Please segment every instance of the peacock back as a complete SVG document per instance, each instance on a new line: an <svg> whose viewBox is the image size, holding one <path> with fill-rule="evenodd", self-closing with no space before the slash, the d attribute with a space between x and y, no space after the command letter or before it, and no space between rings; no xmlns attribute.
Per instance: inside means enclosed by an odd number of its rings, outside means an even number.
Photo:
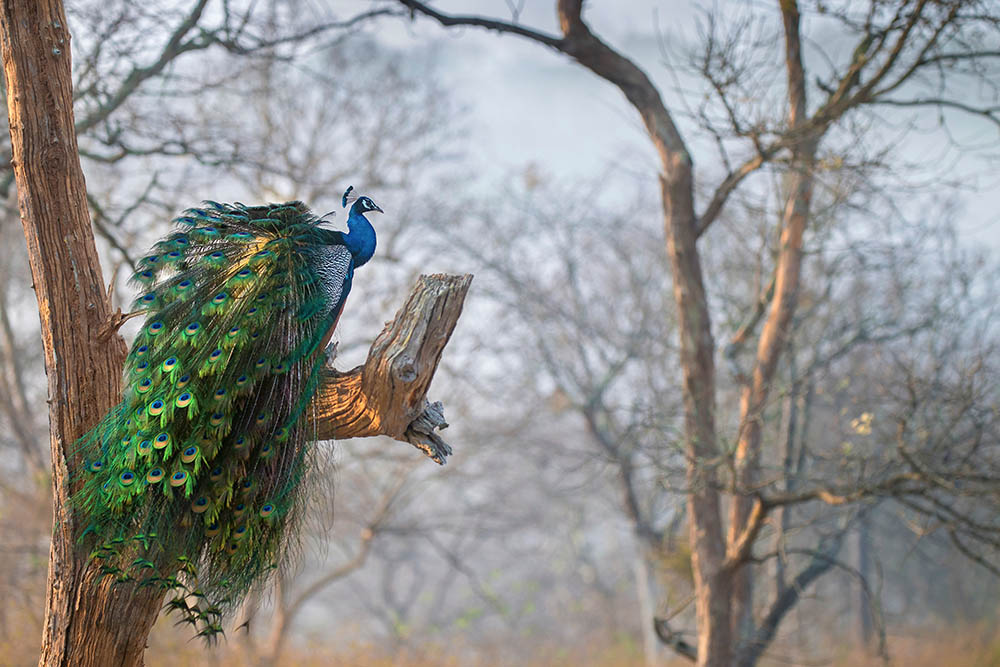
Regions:
<svg viewBox="0 0 1000 667"><path fill-rule="evenodd" d="M87 526L84 535L104 573L120 581L172 590L177 594L169 604L209 638L221 631L221 617L267 576L292 544L301 511L302 484L314 456L308 415L326 358L321 351L338 319L353 278L354 260L340 232L320 227L318 219L300 202L255 207L208 202L177 217L178 228L140 260L132 280L143 289L135 304L146 316L125 363L123 399L79 442L85 470L72 502Z"/></svg>

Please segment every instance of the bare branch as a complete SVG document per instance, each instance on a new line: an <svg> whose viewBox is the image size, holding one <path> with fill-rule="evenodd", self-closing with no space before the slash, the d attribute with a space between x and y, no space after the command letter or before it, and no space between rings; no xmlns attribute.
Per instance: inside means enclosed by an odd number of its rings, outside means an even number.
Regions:
<svg viewBox="0 0 1000 667"><path fill-rule="evenodd" d="M131 94L145 81L159 74L173 60L182 53L204 47L193 41L183 42L184 38L196 27L201 18L209 0L198 0L171 35L156 61L151 65L144 67L135 67L124 80L116 92L101 106L86 117L75 123L76 133L84 133L105 120L128 99Z"/></svg>
<svg viewBox="0 0 1000 667"><path fill-rule="evenodd" d="M462 311L462 307L472 279L472 275L456 276L435 275L421 277L405 303L373 343L365 364L346 373L328 372L317 394L317 406L313 419L318 439L340 439L378 435L385 435L414 444L438 463L443 464L450 450L446 445L423 440L409 428L427 410L425 395L441 356Z"/></svg>
<svg viewBox="0 0 1000 667"><path fill-rule="evenodd" d="M653 618L653 626L657 637L667 646L673 650L679 655L693 662L697 662L697 648L684 640L680 634L670 630L668 623L665 619L657 618Z"/></svg>
<svg viewBox="0 0 1000 667"><path fill-rule="evenodd" d="M434 9L427 4L416 0L397 0L411 10L411 16L417 12L438 21L442 26L448 27L455 26L474 26L501 33L515 34L535 41L562 52L563 40L557 37L523 27L518 24L475 16L454 16L445 14Z"/></svg>
<svg viewBox="0 0 1000 667"><path fill-rule="evenodd" d="M729 173L716 189L705 211L699 216L696 236L700 237L718 217L729 197L747 177L763 166L776 151L776 147L771 147L766 152L761 153L746 161L737 169Z"/></svg>

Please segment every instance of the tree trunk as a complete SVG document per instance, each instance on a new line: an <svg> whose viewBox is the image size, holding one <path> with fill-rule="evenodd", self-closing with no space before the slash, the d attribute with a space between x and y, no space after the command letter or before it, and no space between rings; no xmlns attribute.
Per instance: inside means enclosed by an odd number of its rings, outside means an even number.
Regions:
<svg viewBox="0 0 1000 667"><path fill-rule="evenodd" d="M661 185L668 255L671 264L680 338L680 358L683 376L685 446L688 459L686 481L688 487L687 508L695 588L698 631L697 662L699 667L729 667L732 658L731 613L732 582L730 572L725 565L726 553L714 461L718 456L715 437L714 341L712 336L706 296L696 243L697 225L694 213L690 163L685 153L673 155L673 164L667 162Z"/></svg>
<svg viewBox="0 0 1000 667"><path fill-rule="evenodd" d="M73 463L66 458L71 445L118 400L125 347L121 337L106 334L110 311L88 213L84 178L79 159L72 106L70 46L64 9L60 0L3 0L0 32L15 176L33 283L38 301L49 399L50 441L53 469L54 520L40 665L140 665L146 636L156 616L162 595L147 589L138 594L123 587L95 584L96 573L86 567L86 555L77 550L77 528L67 507Z"/></svg>
<svg viewBox="0 0 1000 667"><path fill-rule="evenodd" d="M644 663L647 667L655 667L662 662L661 652L662 645L657 636L653 625L649 620L656 617L656 606L654 598L654 584L656 577L651 564L647 555L647 547L640 543L637 547L634 563L635 582L638 601L639 620L642 636Z"/></svg>
<svg viewBox="0 0 1000 667"><path fill-rule="evenodd" d="M736 493L731 506L728 541L732 546L747 528L754 501L751 492L757 485L760 463L765 410L779 360L788 345L790 328L797 304L803 256L802 248L804 233L809 220L814 180L813 167L820 136L807 135L792 148L790 192L781 221L781 235L775 273L774 296L760 336L751 380L741 393L739 434L735 459ZM786 71L788 81L789 125L793 130L802 127L807 121L805 76L801 56L800 16L796 2L790 0L781 4L785 36ZM738 563L733 585L733 618L735 639L743 643L754 634L752 565Z"/></svg>

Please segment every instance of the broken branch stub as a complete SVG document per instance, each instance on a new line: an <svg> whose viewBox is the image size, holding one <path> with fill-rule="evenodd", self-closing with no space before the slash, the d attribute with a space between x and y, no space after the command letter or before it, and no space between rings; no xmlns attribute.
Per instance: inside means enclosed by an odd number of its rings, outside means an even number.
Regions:
<svg viewBox="0 0 1000 667"><path fill-rule="evenodd" d="M442 353L457 323L472 279L471 275L435 275L421 276L404 304L375 340L363 365L343 373L328 369L317 395L317 408L314 420L318 439L339 439L383 435L412 444L441 465L452 451L435 431L447 427L441 404L427 402L426 393L438 365Z"/></svg>

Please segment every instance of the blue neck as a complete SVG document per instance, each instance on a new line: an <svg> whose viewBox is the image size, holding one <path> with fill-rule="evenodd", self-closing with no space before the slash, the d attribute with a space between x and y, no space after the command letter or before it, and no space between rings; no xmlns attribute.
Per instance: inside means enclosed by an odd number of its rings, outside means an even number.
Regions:
<svg viewBox="0 0 1000 667"><path fill-rule="evenodd" d="M370 260L374 254L376 246L376 234L372 225L358 209L358 204L356 203L351 207L348 219L349 232L343 235L344 242L354 257L354 263L355 267L361 266Z"/></svg>

